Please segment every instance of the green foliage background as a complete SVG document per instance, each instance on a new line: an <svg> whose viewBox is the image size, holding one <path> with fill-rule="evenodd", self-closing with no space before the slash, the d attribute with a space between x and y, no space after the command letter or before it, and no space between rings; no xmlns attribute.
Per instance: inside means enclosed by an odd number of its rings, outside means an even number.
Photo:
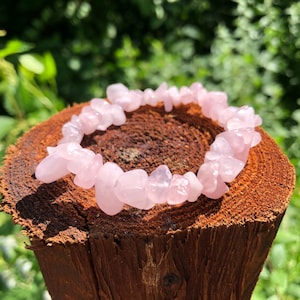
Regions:
<svg viewBox="0 0 300 300"><path fill-rule="evenodd" d="M300 2L293 0L233 0L229 1L215 0L120 0L116 1L78 0L13 1L3 0L0 5L0 155L2 160L6 148L35 124L41 122L71 103L85 101L92 97L104 95L106 86L114 82L122 82L132 88L156 87L163 81L180 86L200 80L207 88L227 91L231 105L251 104L263 118L263 126L273 137L289 157L299 175L300 167L300 85ZM298 181L289 207L253 295L253 300L293 300L300 299L300 186ZM49 299L37 264L32 253L24 248L25 238L20 232L20 227L12 225L9 216L0 213L0 298L5 300L16 299Z"/></svg>

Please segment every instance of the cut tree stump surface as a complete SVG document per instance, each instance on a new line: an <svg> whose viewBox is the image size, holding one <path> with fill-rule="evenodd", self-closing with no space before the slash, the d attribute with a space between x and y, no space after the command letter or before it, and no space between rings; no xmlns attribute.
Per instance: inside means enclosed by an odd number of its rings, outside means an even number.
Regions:
<svg viewBox="0 0 300 300"><path fill-rule="evenodd" d="M201 195L195 203L185 203L179 206L158 205L147 211L127 207L115 216L107 216L96 205L93 188L88 190L77 187L72 180L74 175L69 175L51 184L44 184L35 179L34 173L37 165L46 155L46 146L56 146L61 136L62 125L69 120L73 114L79 114L84 104L77 104L60 112L47 121L36 126L21 138L16 145L9 147L2 170L1 189L4 198L1 204L2 210L12 215L14 222L21 225L31 240L31 246L37 257L49 291L54 299L249 299L289 201L295 182L294 169L280 149L264 130L257 128L262 136L262 142L250 150L247 165L234 181L230 183L230 190L221 199L213 200ZM105 132L97 131L83 139L82 146L102 154L105 161L114 161L125 171L135 168L142 168L149 173L162 163L168 165L172 173L197 172L211 143L222 128L202 115L199 106L190 105L178 107L168 114L160 107L143 107L133 113L127 113L127 123L119 127L112 126ZM59 276L64 283L60 285L55 277Z"/></svg>

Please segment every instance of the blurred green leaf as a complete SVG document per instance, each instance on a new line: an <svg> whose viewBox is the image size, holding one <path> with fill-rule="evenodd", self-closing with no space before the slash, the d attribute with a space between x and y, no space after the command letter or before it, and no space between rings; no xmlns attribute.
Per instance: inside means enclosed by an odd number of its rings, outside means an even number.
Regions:
<svg viewBox="0 0 300 300"><path fill-rule="evenodd" d="M44 64L42 63L42 59L36 55L28 54L22 54L24 55L20 55L19 58L20 64L28 70L36 74L41 74L44 72L45 68Z"/></svg>
<svg viewBox="0 0 300 300"><path fill-rule="evenodd" d="M43 81L55 79L55 78L57 74L56 64L54 59L51 53L50 52L46 52L43 56L42 59L44 67L44 71L41 73L40 74L39 78L43 80Z"/></svg>
<svg viewBox="0 0 300 300"><path fill-rule="evenodd" d="M24 42L20 40L11 40L10 39L3 49L0 49L0 58L3 58L9 55L16 54L20 53L25 52L32 49L33 47L33 45L29 43Z"/></svg>
<svg viewBox="0 0 300 300"><path fill-rule="evenodd" d="M0 116L0 139L4 138L10 131L13 127L16 122L14 118L7 116L2 116L4 115Z"/></svg>
<svg viewBox="0 0 300 300"><path fill-rule="evenodd" d="M293 283L289 285L288 290L289 294L294 297L296 298L294 299L300 299L300 282L297 284Z"/></svg>
<svg viewBox="0 0 300 300"><path fill-rule="evenodd" d="M288 286L288 275L285 270L278 269L274 269L271 274L270 277L271 283L280 294L284 294Z"/></svg>
<svg viewBox="0 0 300 300"><path fill-rule="evenodd" d="M286 230L283 229L278 232L276 239L278 243L286 243L284 244L291 243L300 243L300 234L299 236L298 232L294 232L287 230Z"/></svg>
<svg viewBox="0 0 300 300"><path fill-rule="evenodd" d="M270 257L272 264L273 267L279 269L284 267L286 262L287 256L287 251L284 245L285 244L280 244L278 243L273 246L271 250Z"/></svg>

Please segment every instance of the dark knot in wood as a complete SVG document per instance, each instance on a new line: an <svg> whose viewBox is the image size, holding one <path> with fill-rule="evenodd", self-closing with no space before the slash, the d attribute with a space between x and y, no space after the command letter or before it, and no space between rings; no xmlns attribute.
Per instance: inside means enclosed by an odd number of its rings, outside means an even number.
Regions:
<svg viewBox="0 0 300 300"><path fill-rule="evenodd" d="M163 285L165 289L174 289L174 287L178 287L179 286L181 281L179 276L173 273L172 273L165 275L163 278Z"/></svg>

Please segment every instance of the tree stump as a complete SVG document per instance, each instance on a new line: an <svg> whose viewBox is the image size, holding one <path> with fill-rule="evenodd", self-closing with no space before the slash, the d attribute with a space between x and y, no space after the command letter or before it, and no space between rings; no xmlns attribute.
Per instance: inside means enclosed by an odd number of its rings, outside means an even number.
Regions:
<svg viewBox="0 0 300 300"><path fill-rule="evenodd" d="M250 299L253 290L290 199L295 179L294 169L286 157L271 138L261 128L262 142L251 150L246 167L230 185L230 190L220 199L212 200L201 195L197 201L176 206L158 205L147 211L127 207L116 216L108 216L97 208L93 189L85 190L75 186L71 174L51 184L43 184L34 178L35 167L46 156L46 146L55 146L61 137L61 126L75 114L79 114L83 103L66 109L35 127L21 138L16 145L9 147L2 170L1 189L4 199L1 205L3 211L12 215L14 221L23 227L31 242L28 248L34 250L52 300L86 300L107 299L117 300L140 299L227 299ZM143 107L127 115L127 123L119 127L111 127L105 132L97 132L84 138L82 145L96 152L101 152L105 161L116 161L125 171L135 168L143 168L149 173L161 164L167 164L173 173L196 172L215 137L223 129L202 115L199 107L191 105L179 107L166 114L162 107Z"/></svg>

